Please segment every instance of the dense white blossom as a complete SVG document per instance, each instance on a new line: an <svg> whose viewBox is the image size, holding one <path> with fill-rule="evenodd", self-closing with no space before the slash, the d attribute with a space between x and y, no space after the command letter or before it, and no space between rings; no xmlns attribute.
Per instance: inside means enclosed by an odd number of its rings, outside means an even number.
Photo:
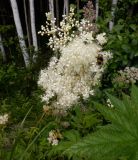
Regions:
<svg viewBox="0 0 138 160"><path fill-rule="evenodd" d="M111 54L107 52L101 52L101 46L99 45L94 41L93 40L92 33L83 32L79 37L75 37L72 42L71 42L66 46L61 48L61 57L58 59L55 57L52 58L49 64L48 68L41 71L39 79L38 84L44 88L45 92L45 93L42 97L43 101L45 101L49 106L49 104L54 108L56 108L65 110L69 109L72 105L78 102L80 98L87 99L89 96L94 94L94 91L93 87L99 84L100 78L104 70L104 65ZM103 66L97 64L97 58L100 53L103 57ZM83 43L86 42L88 43Z"/></svg>
<svg viewBox="0 0 138 160"><path fill-rule="evenodd" d="M84 19L77 21L74 16L74 9L70 7L70 11L69 16L63 15L63 19L60 23L60 27L55 25L55 18L54 21L51 17L51 13L46 13L47 19L46 26L41 26L40 34L42 35L46 34L46 35L50 36L48 45L54 50L58 50L61 54L59 59L55 57L52 58L47 68L41 71L38 82L39 85L42 86L45 92L43 96L42 95L42 99L47 104L45 105L52 108L52 110L59 110L64 112L81 99L86 100L90 95L94 95L94 88L99 84L101 76L104 70L105 65L110 57L111 59L111 53L105 52L102 51L102 46L106 42L105 33L98 34L95 39L94 36L95 32L94 28L95 24L91 23L88 19ZM101 58L102 62L99 63L99 55ZM50 110L47 111L47 106L44 111L47 112Z"/></svg>

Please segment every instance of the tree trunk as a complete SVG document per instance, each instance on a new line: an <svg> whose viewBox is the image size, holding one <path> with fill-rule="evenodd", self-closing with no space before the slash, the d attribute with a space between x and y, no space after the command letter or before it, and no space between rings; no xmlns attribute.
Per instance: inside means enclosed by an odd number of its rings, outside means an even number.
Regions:
<svg viewBox="0 0 138 160"><path fill-rule="evenodd" d="M77 0L77 16L79 20L79 11L80 7L79 0Z"/></svg>
<svg viewBox="0 0 138 160"><path fill-rule="evenodd" d="M27 33L28 43L29 47L31 47L31 41L32 43L31 36L31 30L29 21L28 16L26 5L26 0L23 0L24 9L25 17L25 21Z"/></svg>
<svg viewBox="0 0 138 160"><path fill-rule="evenodd" d="M0 48L3 59L3 62L6 62L6 56L4 48L2 41L2 37L0 33Z"/></svg>
<svg viewBox="0 0 138 160"><path fill-rule="evenodd" d="M43 10L43 0L40 0L40 11L42 14Z"/></svg>
<svg viewBox="0 0 138 160"><path fill-rule="evenodd" d="M55 18L54 13L54 1L53 0L49 0L49 11L50 11L52 15L52 19L54 20L54 16Z"/></svg>
<svg viewBox="0 0 138 160"><path fill-rule="evenodd" d="M68 0L64 0L64 6L63 11L63 15L68 15L69 13L69 1Z"/></svg>
<svg viewBox="0 0 138 160"><path fill-rule="evenodd" d="M128 11L128 17L130 17L130 19L133 15L134 10L135 6L136 5L132 5Z"/></svg>
<svg viewBox="0 0 138 160"><path fill-rule="evenodd" d="M34 5L34 0L29 0L30 4L30 9L31 23L32 36L33 44L34 48L35 46L35 51L38 51L37 36L36 35L35 20L35 16Z"/></svg>
<svg viewBox="0 0 138 160"><path fill-rule="evenodd" d="M28 55L25 42L23 38L24 38L23 33L23 32L20 19L19 17L19 13L17 4L16 0L10 0L13 14L14 19L17 32L19 40L19 42L23 55L24 60L26 67L29 65L29 55Z"/></svg>
<svg viewBox="0 0 138 160"><path fill-rule="evenodd" d="M59 26L59 2L60 1L56 0L56 18L57 26Z"/></svg>
<svg viewBox="0 0 138 160"><path fill-rule="evenodd" d="M99 0L96 0L96 21L98 19L99 11Z"/></svg>
<svg viewBox="0 0 138 160"><path fill-rule="evenodd" d="M112 0L112 4L111 11L112 19L109 23L109 30L111 31L114 25L114 19L115 13L115 9L117 5L117 1L119 0Z"/></svg>

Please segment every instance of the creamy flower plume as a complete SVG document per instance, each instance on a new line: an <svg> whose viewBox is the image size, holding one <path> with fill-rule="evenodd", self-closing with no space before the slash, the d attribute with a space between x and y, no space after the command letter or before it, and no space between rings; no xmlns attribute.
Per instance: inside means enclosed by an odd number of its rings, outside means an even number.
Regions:
<svg viewBox="0 0 138 160"><path fill-rule="evenodd" d="M61 55L60 59L53 57L50 63L48 68L41 71L39 79L38 84L44 88L45 92L45 93L42 98L47 104L51 104L52 107L55 108L66 110L70 108L73 104L77 103L81 97L85 100L86 99L91 95L95 94L94 93L93 87L99 84L99 81L102 73L104 69L104 65L100 67L97 63L97 56L102 53L103 59L103 64L107 62L106 61L111 53L103 52L100 53L101 49L102 49L100 45L96 44L93 40L92 33L85 33L85 32L79 37L74 38L72 42L71 42L66 46L61 48ZM83 43L86 41L88 43Z"/></svg>
<svg viewBox="0 0 138 160"><path fill-rule="evenodd" d="M100 33L95 39L94 36L96 27L93 23L95 13L90 14L80 21L77 21L74 17L74 10L72 7L68 16L63 16L63 20L60 23L60 27L56 26L54 21L51 20L51 14L49 13L46 14L47 17L46 26L42 26L40 34L42 35L46 34L46 35L50 36L48 45L54 50L58 50L61 54L59 59L53 57L50 62L48 68L41 71L39 78L38 84L43 87L45 93L42 97L42 100L46 102L46 106L51 106L52 109L55 110L65 111L81 99L87 99L89 96L94 94L94 89L96 85L98 85L106 63L111 56L111 54L107 52L102 52L102 44L106 43L105 33ZM90 8L90 12L94 9L90 1L87 8L86 6L87 12Z"/></svg>
<svg viewBox="0 0 138 160"><path fill-rule="evenodd" d="M61 21L59 26L57 26L55 25L56 19L53 20L50 12L46 13L47 21L45 26L42 25L41 27L41 31L37 32L40 34L43 36L43 35L47 35L50 36L48 46L55 51L58 50L59 50L64 46L68 45L68 43L72 41L74 38L78 36L79 37L84 32L88 33L97 30L94 23L90 23L93 22L87 18L83 19L80 21L76 20L74 14L75 16L74 10L75 9L71 7L70 10L70 12L68 16L67 15L63 15L63 20ZM92 39L92 36L91 37Z"/></svg>

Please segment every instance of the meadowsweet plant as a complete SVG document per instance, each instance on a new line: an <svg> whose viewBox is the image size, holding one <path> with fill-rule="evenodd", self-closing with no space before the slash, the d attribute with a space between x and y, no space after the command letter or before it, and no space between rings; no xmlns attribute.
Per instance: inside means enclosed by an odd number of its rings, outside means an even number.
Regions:
<svg viewBox="0 0 138 160"><path fill-rule="evenodd" d="M85 28L90 31L94 31L97 32L98 30L96 24L94 23L96 20L96 12L93 5L92 1L88 1L88 4L87 2L86 6L83 7L83 16L86 21L87 19L87 23L85 23Z"/></svg>
<svg viewBox="0 0 138 160"><path fill-rule="evenodd" d="M76 21L74 17L74 8L70 8L70 12L68 16L64 15L63 16L62 15L63 19L60 23L60 25L59 27L55 25L55 21L56 19L53 20L50 12L46 13L47 20L46 22L46 26L41 25L41 31L37 32L42 35L42 36L46 34L46 35L50 36L48 45L55 51L56 50L60 49L60 47L65 45L68 42L72 41L72 39L73 39L75 35L74 36L74 32L70 32L72 31L72 28L78 28L79 24L79 21Z"/></svg>
<svg viewBox="0 0 138 160"><path fill-rule="evenodd" d="M128 84L131 83L136 83L138 80L138 68L134 67L127 67L123 70L121 70L117 73L119 73L119 76L114 79L114 82L124 82Z"/></svg>
<svg viewBox="0 0 138 160"><path fill-rule="evenodd" d="M42 100L45 101L46 105L51 107L55 110L56 109L60 110L65 111L70 108L76 103L78 103L81 99L86 100L90 95L94 95L94 88L99 85L101 76L104 70L106 64L109 58L111 58L111 53L102 51L102 45L106 42L105 33L97 35L98 36L93 36L95 32L86 27L87 26L91 27L94 24L86 19L83 19L79 22L73 18L74 14L74 9L71 9L69 16L63 16L64 18L60 24L60 28L51 23L51 30L49 30L48 26L44 27L43 30L45 32L41 32L41 34L46 34L51 35L49 42L50 47L54 49L54 50L59 49L60 53L61 53L60 58L54 57L53 56L49 64L48 68L41 70L38 82L38 85L42 86L45 92L46 93L42 96ZM72 31L72 27L76 27L76 31ZM49 13L46 15L50 17ZM63 43L60 41L63 40ZM49 19L51 18L46 18Z"/></svg>
<svg viewBox="0 0 138 160"><path fill-rule="evenodd" d="M7 113L3 115L0 115L0 125L5 125L8 121L9 115Z"/></svg>
<svg viewBox="0 0 138 160"><path fill-rule="evenodd" d="M61 21L59 26L56 26L55 21L56 23L56 18L52 19L52 15L50 12L46 13L47 21L45 27L43 24L41 27L41 31L37 32L42 35L46 35L50 36L48 46L55 51L59 50L63 47L65 46L75 38L73 37L76 37L80 35L84 32L97 31L96 26L93 22L94 22L95 18L95 10L93 9L93 5L91 1L88 1L88 3L84 8L84 17L80 22L77 20L75 18L74 8L72 7L70 8L70 12L68 16L67 15L63 15L63 20Z"/></svg>
<svg viewBox="0 0 138 160"><path fill-rule="evenodd" d="M48 142L52 145L58 145L60 139L62 139L62 136L60 132L58 131L60 130L51 130L49 133L49 137L47 138Z"/></svg>
<svg viewBox="0 0 138 160"><path fill-rule="evenodd" d="M92 23L96 20L96 10L95 12L94 7L92 1L88 1L88 4L87 2L86 6L83 7L83 11L84 15L83 13L84 18L88 20Z"/></svg>
<svg viewBox="0 0 138 160"><path fill-rule="evenodd" d="M85 101L89 96L94 94L94 89L92 88L96 86L100 83L100 78L104 70L104 67L111 54L107 52L102 52L102 48L100 45L93 41L94 37L92 37L92 33L86 33L80 35L82 36L76 37L74 38L72 42L71 42L66 46L62 48L61 53L61 57L58 59L55 57L52 58L49 64L49 67L41 71L39 78L38 84L44 88L45 92L45 93L42 98L46 103L47 105L51 105L54 108L63 109L61 110L66 110L79 101L80 98L83 98ZM100 55L101 55L103 59L102 58L102 63L98 64L98 58L96 58Z"/></svg>
<svg viewBox="0 0 138 160"><path fill-rule="evenodd" d="M129 83L136 83L137 80L138 82L138 68L134 67L126 67L122 72L122 70L118 72L120 73L122 77L124 77L126 82Z"/></svg>

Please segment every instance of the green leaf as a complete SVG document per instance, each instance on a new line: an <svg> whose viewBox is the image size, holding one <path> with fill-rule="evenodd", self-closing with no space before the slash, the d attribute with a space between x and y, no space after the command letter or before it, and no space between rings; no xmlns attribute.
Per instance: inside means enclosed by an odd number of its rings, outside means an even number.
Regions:
<svg viewBox="0 0 138 160"><path fill-rule="evenodd" d="M83 125L84 123L85 128L91 128L91 127L99 122L97 118L96 119L96 115L95 117L92 113L92 115L86 115L83 120Z"/></svg>
<svg viewBox="0 0 138 160"><path fill-rule="evenodd" d="M118 38L121 42L123 40L122 36L118 35Z"/></svg>
<svg viewBox="0 0 138 160"><path fill-rule="evenodd" d="M131 97L127 96L128 95L123 95L123 100L120 100L108 94L109 97L111 101L114 106L114 108L109 108L100 104L95 103L96 107L111 123L105 126L101 127L97 132L89 134L81 140L75 144L71 146L64 151L64 154L69 156L70 157L78 156L82 157L86 157L86 159L97 160L116 160L120 159L133 160L138 160L138 99L138 88L134 86L132 86L132 90Z"/></svg>
<svg viewBox="0 0 138 160"><path fill-rule="evenodd" d="M135 31L136 31L137 27L135 24L131 24L130 27L132 29Z"/></svg>

